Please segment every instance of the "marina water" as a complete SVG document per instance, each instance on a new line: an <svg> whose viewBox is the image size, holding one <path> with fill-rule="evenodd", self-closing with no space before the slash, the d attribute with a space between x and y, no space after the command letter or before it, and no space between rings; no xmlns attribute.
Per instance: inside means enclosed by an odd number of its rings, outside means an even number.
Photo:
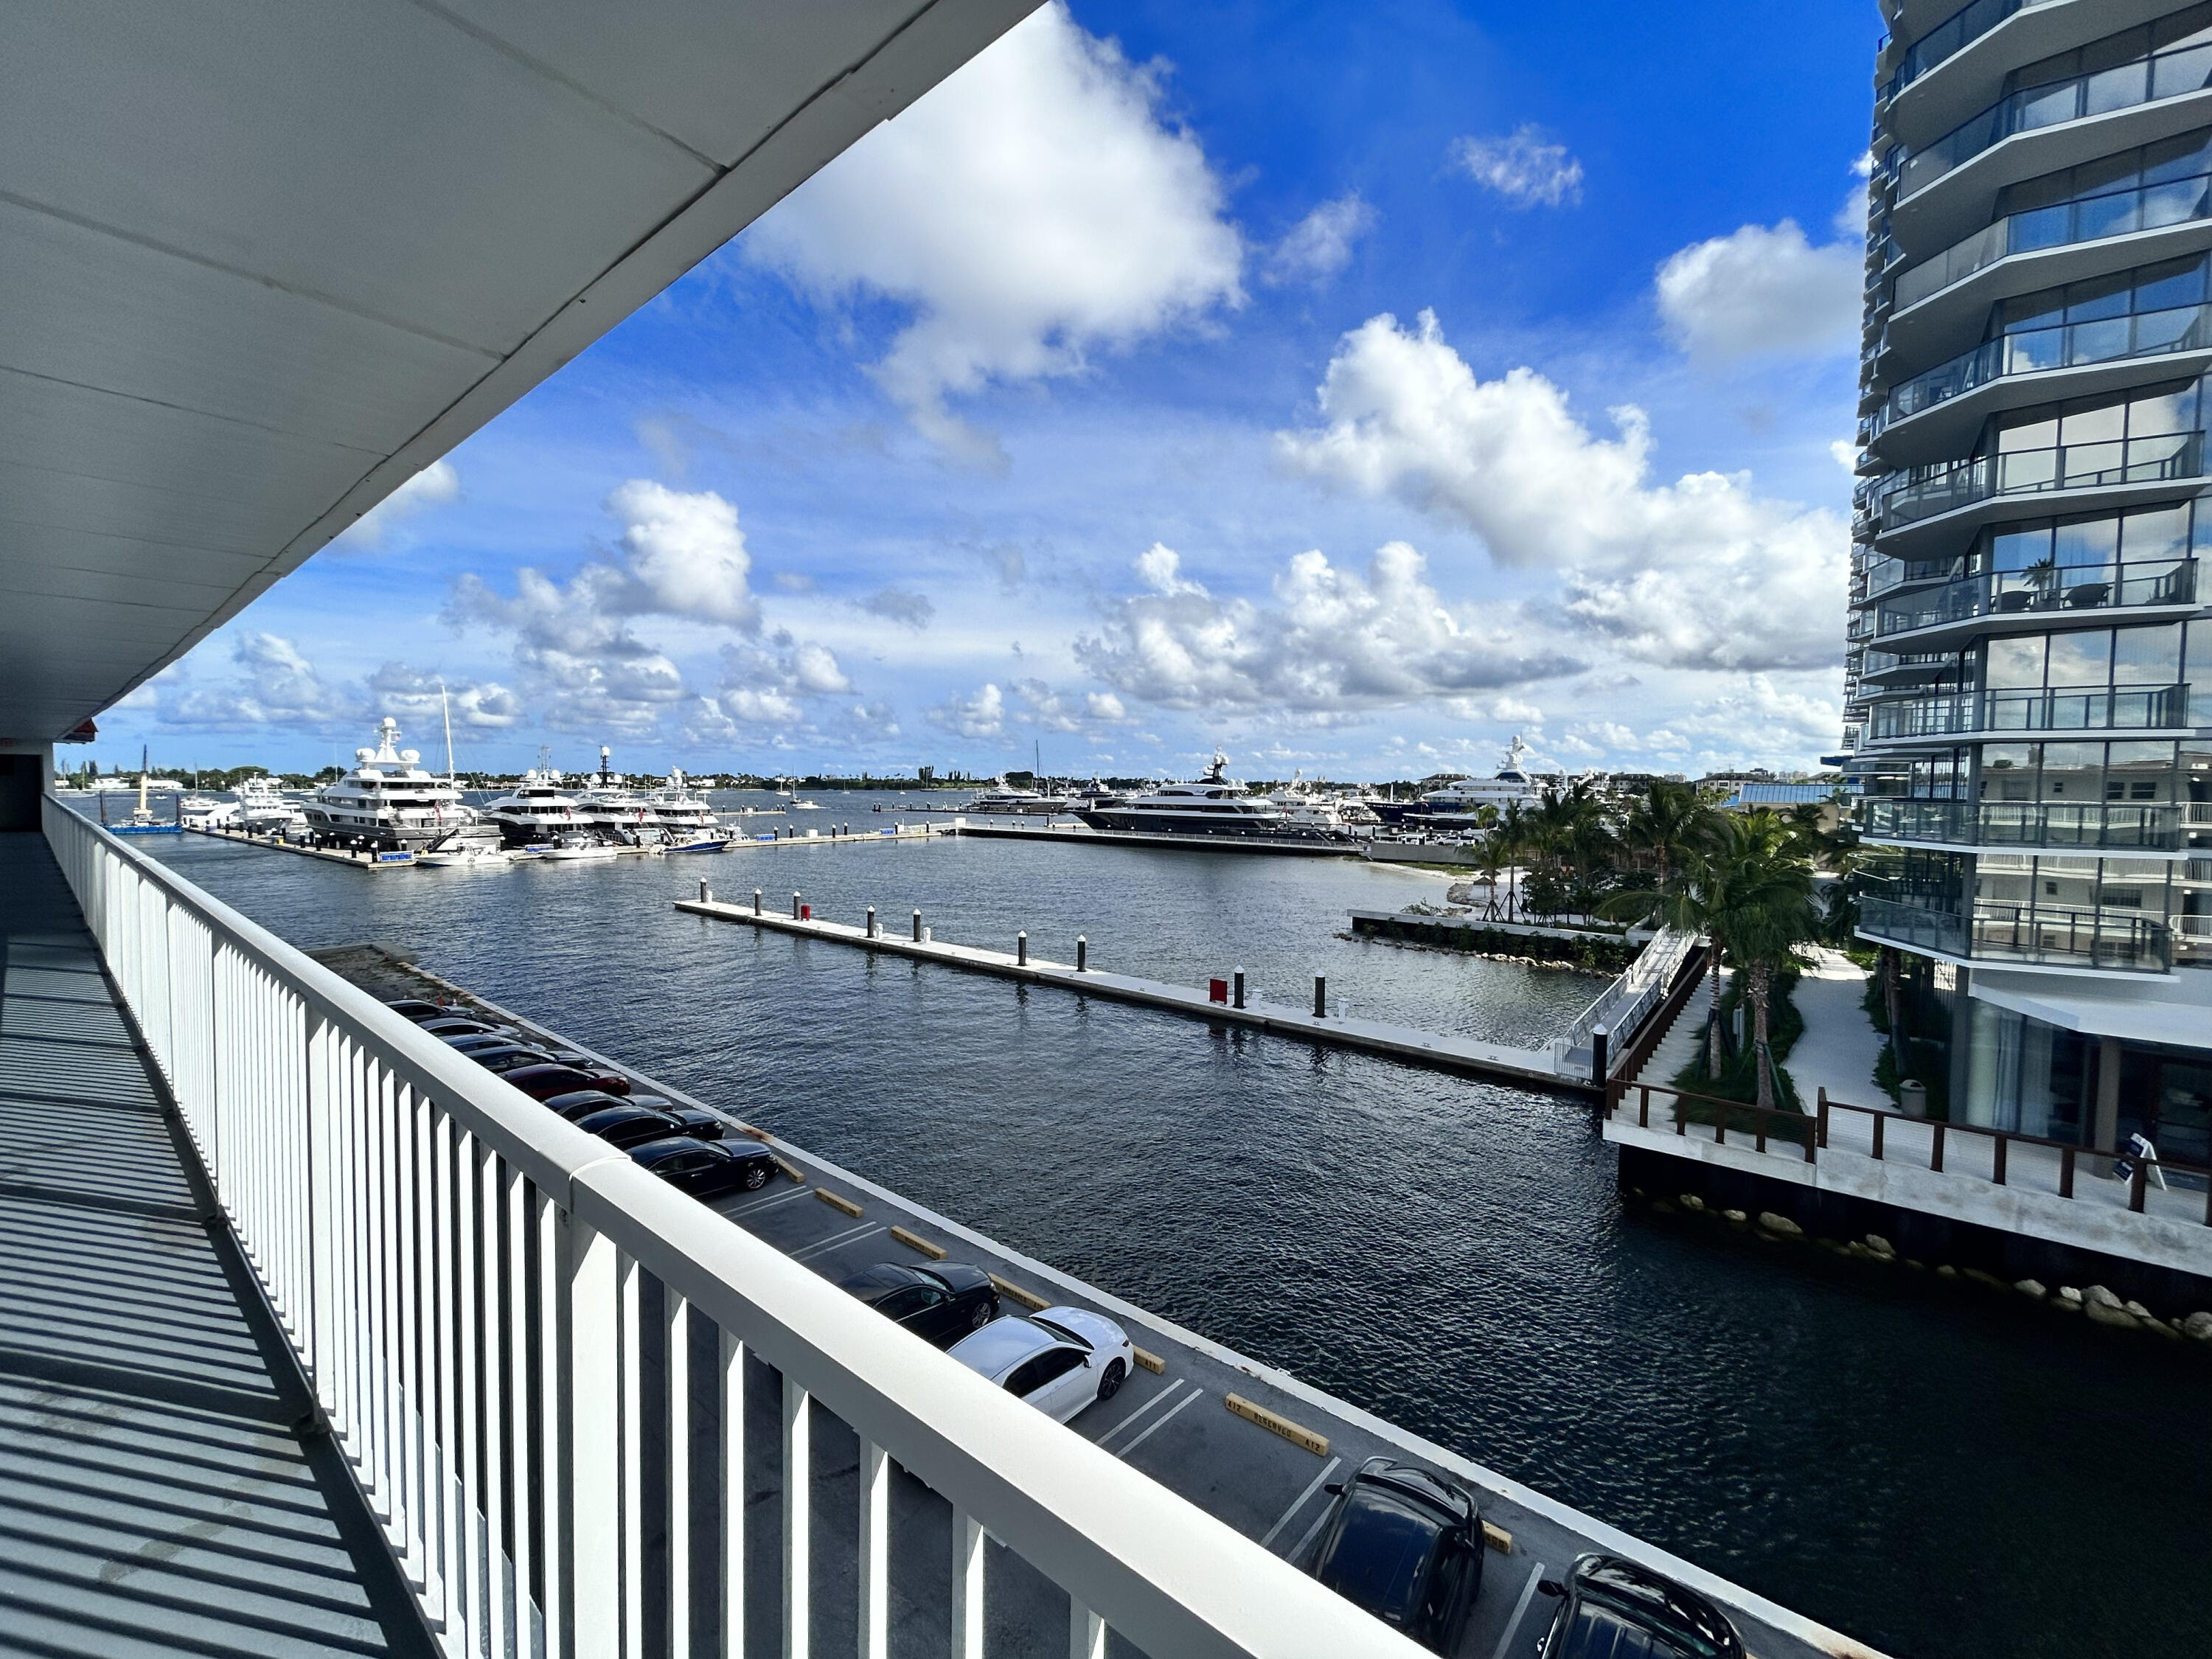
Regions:
<svg viewBox="0 0 2212 1659"><path fill-rule="evenodd" d="M2027 1301L1624 1203L1586 1103L677 915L697 882L787 909L796 888L818 916L858 922L866 904L901 932L917 906L939 939L1007 949L1024 927L1036 956L1068 961L1082 933L1094 966L1188 983L1246 968L1256 996L1298 1003L1321 971L1352 1013L1504 1042L1540 1044L1602 983L1588 976L1346 939L1346 911L1443 899L1442 877L1358 863L946 839L465 871L363 872L187 836L145 844L209 890L304 948L374 940L929 1206L1894 1654L1978 1658L2200 1653L2212 1595L2212 1364L2196 1349L2067 1321ZM828 795L823 811L750 824L887 828L868 795Z"/></svg>

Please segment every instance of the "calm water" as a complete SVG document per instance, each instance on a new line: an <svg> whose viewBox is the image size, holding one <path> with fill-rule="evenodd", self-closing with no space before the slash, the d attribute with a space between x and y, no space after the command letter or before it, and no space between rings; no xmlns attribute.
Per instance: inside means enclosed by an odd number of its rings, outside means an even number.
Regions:
<svg viewBox="0 0 2212 1659"><path fill-rule="evenodd" d="M802 890L817 915L855 921L871 902L896 927L918 905L939 938L1004 947L1025 927L1037 953L1066 959L1080 931L1100 966L1188 982L1243 964L1255 988L1302 1000L1319 970L1358 1012L1511 1042L1540 1043L1584 1004L1596 981L1341 939L1346 910L1442 897L1442 878L1358 865L968 841L742 851L720 857L375 875L193 837L140 845L301 945L378 940L950 1214L1898 1655L2201 1655L2212 1617L2212 1365L2199 1351L2063 1321L2023 1301L1624 1208L1586 1106L1509 1087L1466 1080L676 915L702 876L724 896ZM799 823L884 823L864 797L832 796Z"/></svg>

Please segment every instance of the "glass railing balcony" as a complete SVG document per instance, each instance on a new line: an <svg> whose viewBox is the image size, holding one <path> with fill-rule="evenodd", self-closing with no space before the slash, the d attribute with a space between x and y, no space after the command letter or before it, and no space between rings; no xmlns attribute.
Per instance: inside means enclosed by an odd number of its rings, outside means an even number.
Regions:
<svg viewBox="0 0 2212 1659"><path fill-rule="evenodd" d="M2052 2L2049 0L1973 0L1924 34L1908 49L1896 72L1877 89L1877 102L1886 104L1911 83L2020 10Z"/></svg>
<svg viewBox="0 0 2212 1659"><path fill-rule="evenodd" d="M2015 332L1988 340L1977 348L1896 386L1873 420L1877 435L1886 427L1980 387L2008 377L2115 361L2201 350L2212 344L2212 305L2200 304Z"/></svg>
<svg viewBox="0 0 2212 1659"><path fill-rule="evenodd" d="M1956 693L1887 702L1874 708L1873 737L1880 740L1988 733L2131 730L2172 730L2186 724L2190 686L2183 684L2068 687Z"/></svg>
<svg viewBox="0 0 2212 1659"><path fill-rule="evenodd" d="M2202 432L2009 452L1903 470L1875 481L1880 527L1885 532L1999 495L2047 492L2192 477L2201 470Z"/></svg>
<svg viewBox="0 0 2212 1659"><path fill-rule="evenodd" d="M2172 965L2172 935L2164 918L2102 909L2047 908L1978 902L1971 918L1927 905L1866 896L1860 899L1860 931L1870 937L1961 958L2025 962L2147 972L2166 972Z"/></svg>
<svg viewBox="0 0 2212 1659"><path fill-rule="evenodd" d="M2212 80L2212 42L2137 58L2118 65L2014 92L1966 121L1948 134L1910 156L1900 170L1899 194L1909 197L2000 142L2017 134L2201 90Z"/></svg>
<svg viewBox="0 0 2212 1659"><path fill-rule="evenodd" d="M1899 274L1895 281L1895 307L1900 311L2013 254L2106 239L2212 216L2212 176L2202 175L2124 190L2008 216L1937 255Z"/></svg>
<svg viewBox="0 0 2212 1659"><path fill-rule="evenodd" d="M2197 560L2183 559L2115 565L2039 566L2024 570L1982 572L1880 608L1876 633L1879 637L1981 617L2192 604L2195 599Z"/></svg>
<svg viewBox="0 0 2212 1659"><path fill-rule="evenodd" d="M1869 838L2008 848L2107 849L2162 852L2179 851L2187 845L2186 804L1981 802L1868 797L1863 805L1863 830Z"/></svg>

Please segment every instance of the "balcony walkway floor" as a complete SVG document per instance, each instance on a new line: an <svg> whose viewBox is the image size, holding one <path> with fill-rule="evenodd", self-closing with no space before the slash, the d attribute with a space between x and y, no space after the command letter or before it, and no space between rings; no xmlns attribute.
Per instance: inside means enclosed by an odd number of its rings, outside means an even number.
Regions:
<svg viewBox="0 0 2212 1659"><path fill-rule="evenodd" d="M143 1656L430 1655L434 1650L338 1452L325 1436L296 1433L309 1399L234 1244L204 1224L213 1209L193 1158L101 970L99 953L41 835L0 833L0 1654L137 1659Z"/></svg>

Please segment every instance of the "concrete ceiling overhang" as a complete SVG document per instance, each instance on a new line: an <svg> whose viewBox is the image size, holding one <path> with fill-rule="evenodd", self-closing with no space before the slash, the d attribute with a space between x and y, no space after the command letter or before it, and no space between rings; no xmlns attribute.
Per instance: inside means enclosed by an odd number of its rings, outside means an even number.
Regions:
<svg viewBox="0 0 2212 1659"><path fill-rule="evenodd" d="M875 125L902 110L1035 8L1039 0L71 0L12 7L0 30L0 740L48 741L129 693L746 225Z"/></svg>

